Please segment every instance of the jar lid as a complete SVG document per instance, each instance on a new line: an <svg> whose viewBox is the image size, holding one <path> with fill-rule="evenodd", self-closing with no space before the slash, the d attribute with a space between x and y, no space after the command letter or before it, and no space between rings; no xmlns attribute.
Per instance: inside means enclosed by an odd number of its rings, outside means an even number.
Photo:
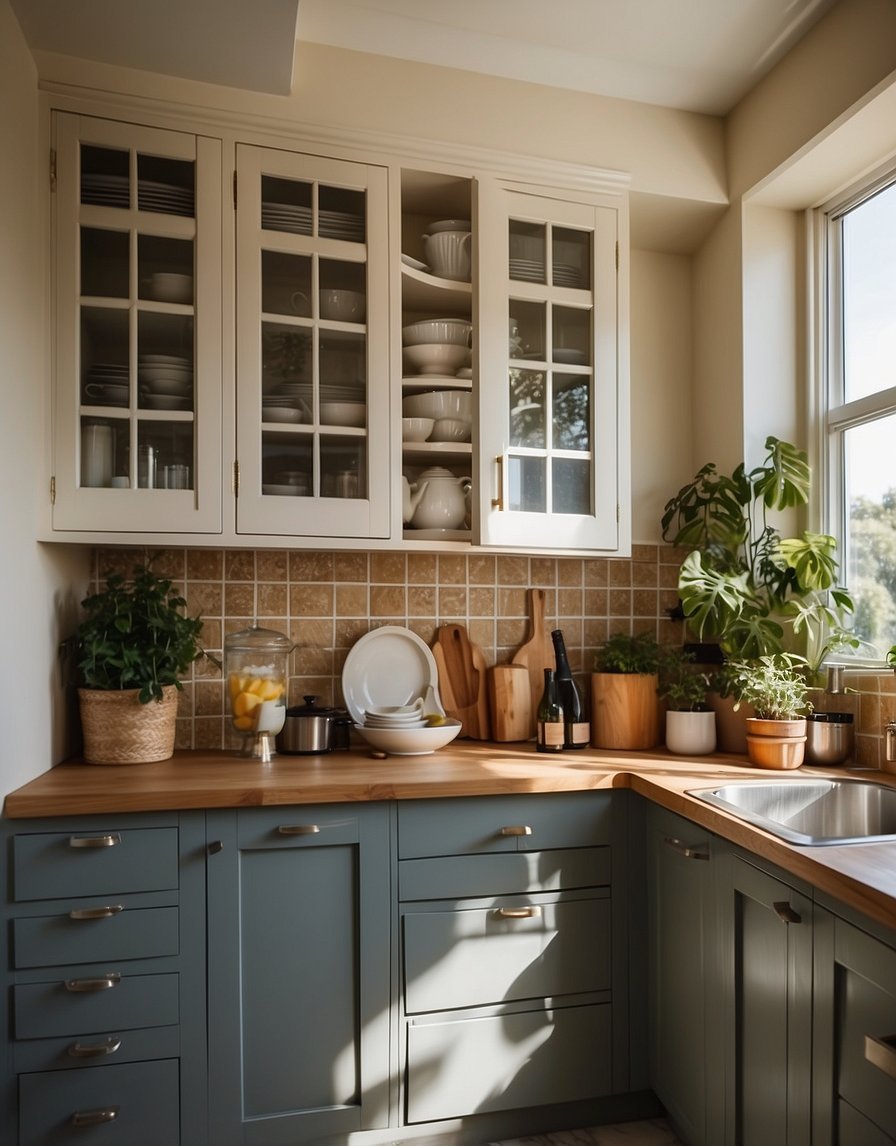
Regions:
<svg viewBox="0 0 896 1146"><path fill-rule="evenodd" d="M854 718L853 714L844 712L813 712L807 716L810 721L825 723L840 723L844 724L853 722Z"/></svg>
<svg viewBox="0 0 896 1146"><path fill-rule="evenodd" d="M249 628L232 633L225 637L224 644L225 651L240 650L253 650L262 649L287 652L291 651L295 646L286 634L252 624Z"/></svg>

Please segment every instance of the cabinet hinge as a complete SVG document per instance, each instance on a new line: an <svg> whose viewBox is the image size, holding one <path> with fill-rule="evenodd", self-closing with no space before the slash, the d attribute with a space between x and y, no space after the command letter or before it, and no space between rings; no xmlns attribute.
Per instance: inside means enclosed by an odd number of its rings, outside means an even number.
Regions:
<svg viewBox="0 0 896 1146"><path fill-rule="evenodd" d="M56 487L55 476L51 476L50 481L50 497L51 505L55 505Z"/></svg>
<svg viewBox="0 0 896 1146"><path fill-rule="evenodd" d="M51 149L50 152L49 173L50 187L51 192L55 192L57 183L57 157L55 149Z"/></svg>
<svg viewBox="0 0 896 1146"><path fill-rule="evenodd" d="M615 244L615 268L618 273L619 267L619 244L618 239Z"/></svg>
<svg viewBox="0 0 896 1146"><path fill-rule="evenodd" d="M232 185L233 195L233 205L235 211L237 207L237 173L235 170L233 173Z"/></svg>
<svg viewBox="0 0 896 1146"><path fill-rule="evenodd" d="M234 460L232 472L232 491L235 497L238 497L239 493L240 472L238 460Z"/></svg>

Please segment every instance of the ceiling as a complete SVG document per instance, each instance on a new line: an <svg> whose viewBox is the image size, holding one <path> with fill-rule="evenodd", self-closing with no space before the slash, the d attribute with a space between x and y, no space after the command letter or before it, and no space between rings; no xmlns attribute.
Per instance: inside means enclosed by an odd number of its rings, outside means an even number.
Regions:
<svg viewBox="0 0 896 1146"><path fill-rule="evenodd" d="M125 0L9 0L30 48L255 91L288 95L292 85L295 37L307 41L714 115L724 115L837 0Z"/></svg>

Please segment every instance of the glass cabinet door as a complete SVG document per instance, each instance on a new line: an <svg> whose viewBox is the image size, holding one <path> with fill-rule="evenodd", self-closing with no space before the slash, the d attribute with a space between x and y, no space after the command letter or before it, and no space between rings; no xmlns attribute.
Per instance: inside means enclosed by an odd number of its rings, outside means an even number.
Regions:
<svg viewBox="0 0 896 1146"><path fill-rule="evenodd" d="M237 314L238 318L237 423L239 474L237 529L242 533L330 536L387 536L389 531L389 398L386 239L386 181L384 169L242 145L237 150Z"/></svg>
<svg viewBox="0 0 896 1146"><path fill-rule="evenodd" d="M58 325L54 528L127 532L213 532L221 530L221 466L220 238L220 149L215 140L62 114L57 117L57 233L56 292ZM213 213L219 226L199 223Z"/></svg>
<svg viewBox="0 0 896 1146"><path fill-rule="evenodd" d="M617 341L617 211L614 207L562 201L500 189L492 195L485 194L480 226L481 267L480 376L497 382L480 386L479 537L481 543L614 550L618 545L619 469L617 455L617 418L620 410Z"/></svg>

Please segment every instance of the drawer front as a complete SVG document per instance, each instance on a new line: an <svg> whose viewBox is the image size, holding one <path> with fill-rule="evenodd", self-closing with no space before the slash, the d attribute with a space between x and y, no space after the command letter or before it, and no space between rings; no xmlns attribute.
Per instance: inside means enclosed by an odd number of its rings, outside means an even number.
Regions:
<svg viewBox="0 0 896 1146"><path fill-rule="evenodd" d="M180 1057L180 1028L175 1025L160 1027L144 1028L127 1031L104 1032L82 1036L18 1040L12 1045L16 1074L65 1069L95 1069L129 1062Z"/></svg>
<svg viewBox="0 0 896 1146"><path fill-rule="evenodd" d="M106 1067L102 1070L59 1071L21 1075L19 1081L20 1133L19 1146L75 1146L96 1142L111 1146L176 1146L180 1141L178 1063L176 1059Z"/></svg>
<svg viewBox="0 0 896 1146"><path fill-rule="evenodd" d="M611 843L611 792L489 797L402 802L398 806L399 858L455 855L471 853L529 851L545 848L567 848L584 847Z"/></svg>
<svg viewBox="0 0 896 1146"><path fill-rule="evenodd" d="M93 1033L169 1025L179 1022L178 977L177 973L154 975L127 976L103 978L101 973L96 979L74 981L60 978L55 981L17 985L13 988L15 1033L17 1038L40 1038L67 1035L79 1036ZM103 989L70 990L70 985L91 987L94 982Z"/></svg>
<svg viewBox="0 0 896 1146"><path fill-rule="evenodd" d="M581 1100L607 1094L611 1091L610 1004L521 1012L500 1016L409 1026L407 1050L407 1122L412 1123L457 1117L498 1110Z"/></svg>
<svg viewBox="0 0 896 1146"><path fill-rule="evenodd" d="M537 904L508 900L505 904L487 909L410 913L404 916L405 1009L407 1013L440 1011L534 998L593 992L610 989L610 900L587 899Z"/></svg>
<svg viewBox="0 0 896 1146"><path fill-rule="evenodd" d="M14 896L17 901L133 893L178 888L178 831L175 827L158 828L52 833L18 834L14 840Z"/></svg>
<svg viewBox="0 0 896 1146"><path fill-rule="evenodd" d="M839 972L842 990L840 1028L838 1035L839 1095L878 1126L889 1138L896 1138L896 1077L887 1071L896 1071L896 992L896 954L866 938L864 942L870 947L876 947L879 958L873 970L888 972L887 984L890 989L886 990L851 967L841 967ZM873 1065L876 1057L882 1066Z"/></svg>
<svg viewBox="0 0 896 1146"><path fill-rule="evenodd" d="M883 1132L875 1125L841 1099L837 1107L838 1126L837 1131L837 1141L845 1146L896 1146L896 1140Z"/></svg>
<svg viewBox="0 0 896 1146"><path fill-rule="evenodd" d="M238 846L242 850L301 847L358 843L360 833L360 821L366 810L335 805L323 806L284 806L252 810L252 815L241 815L238 822Z"/></svg>
<svg viewBox="0 0 896 1146"><path fill-rule="evenodd" d="M70 913L30 918L20 918L13 921L13 942L14 964L17 968L125 960L176 955L178 951L178 908L129 909L117 904L102 904L95 907L78 907Z"/></svg>
<svg viewBox="0 0 896 1146"><path fill-rule="evenodd" d="M611 849L607 847L557 849L541 853L452 856L399 861L399 897L403 901L536 893L609 885L611 877Z"/></svg>

